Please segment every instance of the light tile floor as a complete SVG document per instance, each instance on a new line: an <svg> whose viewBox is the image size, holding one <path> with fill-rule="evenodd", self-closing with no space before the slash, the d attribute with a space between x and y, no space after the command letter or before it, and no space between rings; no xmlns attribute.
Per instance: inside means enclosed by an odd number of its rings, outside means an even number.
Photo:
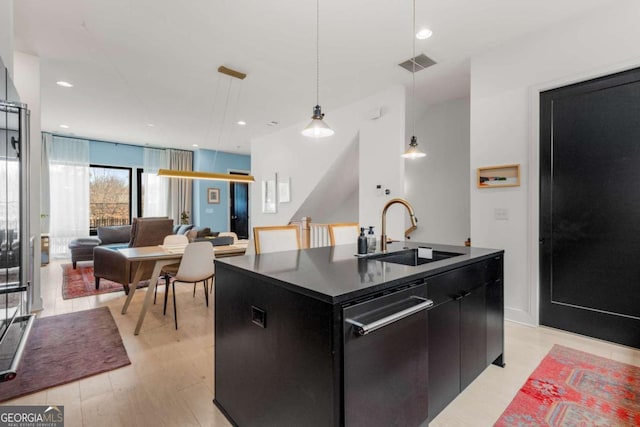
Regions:
<svg viewBox="0 0 640 427"><path fill-rule="evenodd" d="M163 287L158 292L159 303L149 310L139 336L132 335L145 292L136 293L127 315L120 314L124 299L123 292L63 301L61 295L62 269L60 260L42 268L44 310L38 315L42 317L108 305L117 324L132 365L10 401L4 404L52 404L65 405L65 426L230 426L228 422L213 404L213 305L205 306L202 287L192 298L193 287L185 283L177 286L179 330L174 329L172 307L169 302L167 317L162 314ZM505 354L506 368L490 366L453 402L431 423L431 427L475 427L492 426L526 380L554 344L560 344L623 362L640 366L640 351L548 328L537 328L506 322Z"/></svg>

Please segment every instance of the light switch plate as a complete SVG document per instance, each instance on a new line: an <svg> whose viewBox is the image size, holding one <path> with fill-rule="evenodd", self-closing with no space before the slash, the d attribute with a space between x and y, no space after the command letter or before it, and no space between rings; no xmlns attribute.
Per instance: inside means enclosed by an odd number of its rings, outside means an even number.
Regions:
<svg viewBox="0 0 640 427"><path fill-rule="evenodd" d="M509 216L508 209L504 208L494 208L494 219L497 220L508 220Z"/></svg>

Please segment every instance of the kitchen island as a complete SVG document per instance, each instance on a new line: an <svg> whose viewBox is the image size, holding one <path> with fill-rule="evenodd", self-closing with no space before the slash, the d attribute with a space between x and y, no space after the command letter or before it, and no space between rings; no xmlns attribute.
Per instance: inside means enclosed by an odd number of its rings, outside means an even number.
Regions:
<svg viewBox="0 0 640 427"><path fill-rule="evenodd" d="M215 403L232 423L241 426L385 426L390 425L417 426L433 418L491 363L503 366L503 251L499 250L428 244L434 249L433 260L415 259L414 265L405 265L412 249L426 244L400 242L389 245L388 254L377 254L364 258L355 257L355 244L216 260L215 309Z"/></svg>

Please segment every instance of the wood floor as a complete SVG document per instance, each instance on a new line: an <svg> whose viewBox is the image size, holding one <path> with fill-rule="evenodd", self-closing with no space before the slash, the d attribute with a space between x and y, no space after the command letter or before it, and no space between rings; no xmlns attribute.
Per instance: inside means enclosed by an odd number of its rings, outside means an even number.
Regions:
<svg viewBox="0 0 640 427"><path fill-rule="evenodd" d="M42 281L44 309L38 316L44 317L102 306L109 306L119 328L132 365L10 401L4 404L32 404L65 405L65 426L230 426L225 417L212 405L214 376L213 367L213 308L205 306L202 287L192 298L193 286L186 284L177 285L179 330L174 329L172 307L169 303L167 316L162 315L162 304L151 306L139 336L132 335L145 291L137 292L128 313L124 315L120 314L124 299L123 292L69 300L61 300L62 262L54 262L42 269ZM560 344L630 364L640 365L640 351L547 328L534 328L506 322L506 368L491 366L431 423L431 427L475 427L492 426L530 374L554 344ZM159 301L164 296L161 288L158 293Z"/></svg>

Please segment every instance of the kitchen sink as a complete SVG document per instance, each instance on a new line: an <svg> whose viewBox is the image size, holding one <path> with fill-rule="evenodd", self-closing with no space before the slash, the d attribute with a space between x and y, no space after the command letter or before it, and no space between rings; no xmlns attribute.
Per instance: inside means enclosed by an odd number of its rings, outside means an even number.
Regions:
<svg viewBox="0 0 640 427"><path fill-rule="evenodd" d="M462 255L464 254L449 252L432 250L432 258L418 258L418 249L408 249L384 254L376 255L369 258L381 261L411 266L416 266L446 259Z"/></svg>

